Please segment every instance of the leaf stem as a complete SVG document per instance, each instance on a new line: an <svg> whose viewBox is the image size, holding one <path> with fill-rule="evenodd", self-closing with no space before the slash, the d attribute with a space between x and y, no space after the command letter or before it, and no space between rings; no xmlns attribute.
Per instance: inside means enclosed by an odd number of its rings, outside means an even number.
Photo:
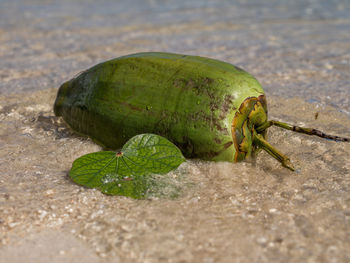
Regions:
<svg viewBox="0 0 350 263"><path fill-rule="evenodd" d="M323 138L336 141L349 142L350 142L350 138L343 137L332 135L330 135L316 129L310 128L305 128L288 124L286 123L273 120L271 120L264 123L255 129L259 133L260 133L266 129L274 125L285 129L300 133L303 133L309 135L314 135Z"/></svg>
<svg viewBox="0 0 350 263"><path fill-rule="evenodd" d="M254 133L254 137L253 138L254 144L258 146L264 150L273 157L281 163L282 165L283 166L291 170L291 171L295 171L295 169L290 161L290 159L286 156L280 152L274 147L267 142L263 137L263 136L257 133Z"/></svg>

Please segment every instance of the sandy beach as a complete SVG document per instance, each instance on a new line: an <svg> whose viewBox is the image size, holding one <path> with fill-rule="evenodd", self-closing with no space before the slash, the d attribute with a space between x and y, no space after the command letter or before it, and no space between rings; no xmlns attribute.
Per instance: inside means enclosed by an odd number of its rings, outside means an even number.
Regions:
<svg viewBox="0 0 350 263"><path fill-rule="evenodd" d="M54 115L52 107L60 84L99 62L119 56L142 51L163 51L205 56L227 61L245 69L258 79L266 91L270 118L306 127L313 127L331 134L350 137L350 48L349 35L350 17L344 10L350 6L346 1L335 1L331 7L309 1L271 3L267 1L263 5L258 1L240 1L234 4L223 1L164 2L150 1L103 1L99 4L89 1L0 1L0 263L19 262L116 262L350 262L350 144L294 133L274 127L269 129L268 140L289 157L297 169L295 173L286 169L264 152L259 153L256 162L229 163L188 160L170 175L181 188L180 196L174 199L154 196L144 200L105 195L96 190L78 186L67 176L73 161L82 155L102 149L88 138L77 135L59 118Z"/></svg>

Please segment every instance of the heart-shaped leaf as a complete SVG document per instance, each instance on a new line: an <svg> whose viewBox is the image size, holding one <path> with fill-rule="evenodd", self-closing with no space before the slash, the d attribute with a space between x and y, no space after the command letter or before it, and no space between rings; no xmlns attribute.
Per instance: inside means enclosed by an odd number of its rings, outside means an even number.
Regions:
<svg viewBox="0 0 350 263"><path fill-rule="evenodd" d="M98 188L104 193L112 195L122 195L140 199L145 198L149 189L157 183L152 176L152 174L165 174L177 168L185 159L179 149L169 141L163 137L152 134L141 134L130 139L119 152L107 151L97 152L88 154L76 159L73 163L72 168L69 174L73 181L81 185L91 188Z"/></svg>

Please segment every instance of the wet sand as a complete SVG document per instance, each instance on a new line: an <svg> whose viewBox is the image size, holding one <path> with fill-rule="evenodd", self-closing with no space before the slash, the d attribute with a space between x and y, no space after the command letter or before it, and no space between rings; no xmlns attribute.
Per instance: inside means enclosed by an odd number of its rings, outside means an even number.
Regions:
<svg viewBox="0 0 350 263"><path fill-rule="evenodd" d="M0 2L0 262L76 262L350 262L350 144L331 141L290 132L275 127L269 128L269 141L289 157L298 170L294 173L284 168L264 152L259 154L255 163L219 163L189 160L169 176L181 187L181 195L175 199L154 196L146 200L104 195L98 191L84 188L73 183L67 175L73 161L84 154L101 149L87 138L79 137L53 114L52 107L59 85L79 72L99 62L115 57L140 51L165 51L212 57L236 64L254 75L262 84L267 94L270 118L308 127L313 127L332 134L350 137L350 55L348 1L335 1L328 5L309 1L280 1L276 3L253 1L232 3L216 1L176 1L176 3L151 1L125 1L116 5L110 0L97 4L92 1L26 1L13 0Z"/></svg>
<svg viewBox="0 0 350 263"><path fill-rule="evenodd" d="M59 119L54 116L52 106L56 93L56 88L27 94L2 96L0 141L1 171L1 237L0 262L19 262L23 255L34 262L46 262L47 258L53 258L57 262L75 262L80 256L107 262L232 262L233 257L238 262L288 262L312 261L317 262L345 262L349 260L350 178L350 144L330 141L273 128L269 132L269 141L289 156L298 170L294 173L289 171L263 152L259 154L256 163L219 163L190 160L180 166L184 185L180 198L151 198L147 200L135 200L123 197L107 196L95 190L83 188L73 183L67 175L73 160L84 154L101 149L88 139L77 136ZM269 95L270 117L276 119L319 128L334 134L349 135L350 121L347 116L330 107L319 107L299 99L285 99ZM297 109L291 112L290 105Z"/></svg>

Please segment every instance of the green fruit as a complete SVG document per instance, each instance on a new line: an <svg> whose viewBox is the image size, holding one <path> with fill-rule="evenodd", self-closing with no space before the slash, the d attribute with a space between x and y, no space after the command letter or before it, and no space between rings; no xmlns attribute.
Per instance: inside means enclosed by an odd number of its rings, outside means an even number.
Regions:
<svg viewBox="0 0 350 263"><path fill-rule="evenodd" d="M231 64L213 59L201 57L167 53L138 53L114 59L97 65L83 72L78 76L60 86L54 107L55 114L62 117L77 132L88 135L95 141L107 148L112 149L119 149L133 136L144 133L153 133L166 137L180 148L186 157L210 160L235 162L249 158L258 148L262 148L282 163L283 166L293 169L288 158L281 154L264 140L267 127L278 123L267 120L267 110L264 92L261 86L255 78L243 70Z"/></svg>
<svg viewBox="0 0 350 263"><path fill-rule="evenodd" d="M230 161L242 160L251 155L253 149L250 130L253 126L260 125L266 121L266 106L264 92L257 80L245 71L230 64L212 59L200 57L165 53L140 53L114 59L97 65L82 73L77 77L63 84L59 90L54 109L57 116L63 116L64 120L75 130L90 137L107 148L114 149L120 148L126 141L137 134L146 133L154 133L164 136L176 144L183 152L186 157L195 157L209 160ZM244 101L245 106L242 115L238 111ZM235 126L232 130L232 125L236 114ZM259 114L252 120L254 112Z"/></svg>

